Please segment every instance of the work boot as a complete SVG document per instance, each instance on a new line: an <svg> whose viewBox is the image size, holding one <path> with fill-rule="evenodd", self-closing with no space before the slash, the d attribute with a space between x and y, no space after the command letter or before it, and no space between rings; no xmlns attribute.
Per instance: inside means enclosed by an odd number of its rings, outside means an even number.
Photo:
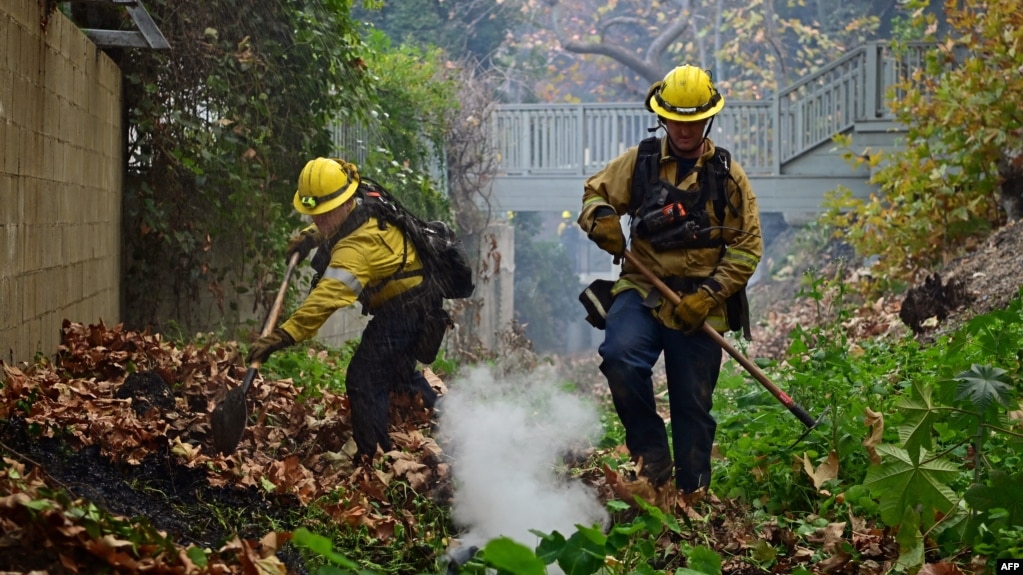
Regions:
<svg viewBox="0 0 1023 575"><path fill-rule="evenodd" d="M657 488L669 481L672 475L673 465L670 456L664 454L660 455L651 453L639 457L638 462L640 466L640 474L648 480L653 487Z"/></svg>

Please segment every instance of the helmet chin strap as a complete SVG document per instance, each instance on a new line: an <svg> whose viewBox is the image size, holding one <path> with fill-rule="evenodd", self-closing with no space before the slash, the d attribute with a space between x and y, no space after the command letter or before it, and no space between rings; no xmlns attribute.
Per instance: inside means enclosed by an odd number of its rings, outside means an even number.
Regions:
<svg viewBox="0 0 1023 575"><path fill-rule="evenodd" d="M716 115L712 115L709 119L708 123L705 129L704 135L704 139L706 139L709 135L714 122L715 116Z"/></svg>

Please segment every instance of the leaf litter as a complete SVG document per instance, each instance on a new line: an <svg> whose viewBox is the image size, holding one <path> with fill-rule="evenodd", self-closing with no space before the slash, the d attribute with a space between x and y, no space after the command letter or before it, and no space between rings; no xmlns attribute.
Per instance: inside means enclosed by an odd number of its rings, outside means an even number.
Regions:
<svg viewBox="0 0 1023 575"><path fill-rule="evenodd" d="M291 380L258 380L248 394L255 413L236 452L225 457L213 450L210 415L227 390L239 385L245 370L234 342L174 347L157 334L64 321L61 344L54 362L42 361L25 369L4 364L0 399L0 440L6 457L0 481L5 498L0 517L6 523L18 516L19 504L44 499L51 488L60 487L117 515L146 517L166 524L182 541L203 548L217 548L237 530L239 536L219 549L236 561L269 544L258 542L268 534L251 531L245 524L231 525L204 517L175 517L184 502L213 502L240 517L271 516L287 524L295 509L317 501L330 501L318 507L333 521L365 529L382 540L390 539L398 523L413 520L414 516L392 507L384 492L393 480L405 481L420 493L446 492L448 469L439 447L429 435L430 417L426 409L405 409L391 420L395 448L374 468L353 466L348 399L323 389L313 401L297 401L301 392ZM98 562L131 570L119 545L77 531L75 539L62 536L55 522L35 520L35 532L5 524L0 548L85 548ZM162 560L170 572L193 572L179 554ZM147 383L127 393L123 389L140 373ZM158 498L143 492L132 496L132 484L157 492ZM0 571L17 568L1 558ZM134 549L131 555L144 555L145 549ZM167 387L151 384L158 377ZM221 572L233 572L225 562Z"/></svg>
<svg viewBox="0 0 1023 575"><path fill-rule="evenodd" d="M397 526L416 522L416 508L398 508L386 497L389 484L402 481L419 494L450 503L452 491L449 463L433 437L430 412L417 405L391 410L390 435L395 447L372 467L354 467L348 399L324 389L314 400L299 400L302 392L291 380L258 379L249 394L253 415L236 452L224 457L213 450L209 416L228 389L240 384L245 371L235 342L171 345L158 334L64 321L60 348L54 360L20 368L3 364L4 382L0 395L0 438L5 454L0 481L5 498L0 498L0 549L5 550L0 570L39 568L55 573L89 572L98 564L130 572L177 573L300 573L302 562L287 540L298 510L314 502L331 521L364 530L383 541L394 538ZM699 526L689 534L657 541L669 559L662 568L682 566L678 548L684 538L711 538L720 552L740 555L767 542L789 546L792 561L807 561L813 552L798 547L789 528L754 529L748 518L748 508L712 497L692 499L670 490L655 490L626 463L616 469L591 463L608 454L627 459L623 446L571 456L575 475L595 489L601 501L631 501L637 495ZM112 530L136 534L119 539L89 522L87 509L99 508L124 519ZM724 573L747 574L767 572L739 557L726 564ZM863 548L885 549L884 534L863 532ZM230 518L212 518L202 503L230 510ZM280 531L259 532L268 516L279 522ZM442 394L446 389L442 380L428 370L427 377ZM193 559L200 549L210 550L201 569ZM634 506L615 519L623 521L639 512ZM576 364L568 369L589 369Z"/></svg>

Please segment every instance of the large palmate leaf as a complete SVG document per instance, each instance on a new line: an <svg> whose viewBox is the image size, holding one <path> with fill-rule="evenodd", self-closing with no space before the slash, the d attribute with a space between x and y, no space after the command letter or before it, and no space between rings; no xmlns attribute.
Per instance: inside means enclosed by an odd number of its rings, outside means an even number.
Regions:
<svg viewBox="0 0 1023 575"><path fill-rule="evenodd" d="M926 529L933 525L936 511L946 515L955 505L956 495L947 485L960 471L955 465L941 458L928 460L926 450L922 448L918 458L911 458L907 450L891 445L880 445L877 449L884 459L882 464L871 467L867 472L864 483L879 500L882 520L890 526L897 526L901 521L906 508L921 506L921 522Z"/></svg>
<svg viewBox="0 0 1023 575"><path fill-rule="evenodd" d="M577 531L567 539L557 531L548 535L532 529L533 534L541 536L541 541L536 550L536 555L545 565L556 561L562 572L568 575L589 575L599 570L603 567L607 555L614 551L607 548L608 538L599 527L587 527L580 525L576 525Z"/></svg>
<svg viewBox="0 0 1023 575"><path fill-rule="evenodd" d="M904 413L905 419L898 429L900 441L910 455L912 460L918 461L920 457L920 451L931 449L931 433L933 425L937 418L932 398L932 387L918 382L913 382L912 393L901 398L896 407Z"/></svg>
<svg viewBox="0 0 1023 575"><path fill-rule="evenodd" d="M986 412L993 406L1008 407L1014 396L1011 381L1005 370L991 366L973 364L970 369L959 374L956 378L958 384L956 388L956 400L969 401L977 411L982 414Z"/></svg>

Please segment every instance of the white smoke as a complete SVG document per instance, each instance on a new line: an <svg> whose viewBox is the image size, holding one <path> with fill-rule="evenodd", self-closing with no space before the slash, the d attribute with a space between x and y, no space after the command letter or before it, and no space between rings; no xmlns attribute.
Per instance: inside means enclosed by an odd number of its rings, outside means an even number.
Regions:
<svg viewBox="0 0 1023 575"><path fill-rule="evenodd" d="M601 431L598 414L593 406L561 389L553 373L537 372L524 375L496 376L492 368L475 367L465 376L452 383L440 407L440 437L446 453L451 456L455 490L453 517L457 526L466 531L460 538L462 544L482 547L492 538L506 536L530 548L535 547L539 540L530 530L546 533L557 531L567 537L576 531L575 525L607 524L607 513L594 492L580 481L558 476L555 468L561 455L581 443L590 444Z"/></svg>

